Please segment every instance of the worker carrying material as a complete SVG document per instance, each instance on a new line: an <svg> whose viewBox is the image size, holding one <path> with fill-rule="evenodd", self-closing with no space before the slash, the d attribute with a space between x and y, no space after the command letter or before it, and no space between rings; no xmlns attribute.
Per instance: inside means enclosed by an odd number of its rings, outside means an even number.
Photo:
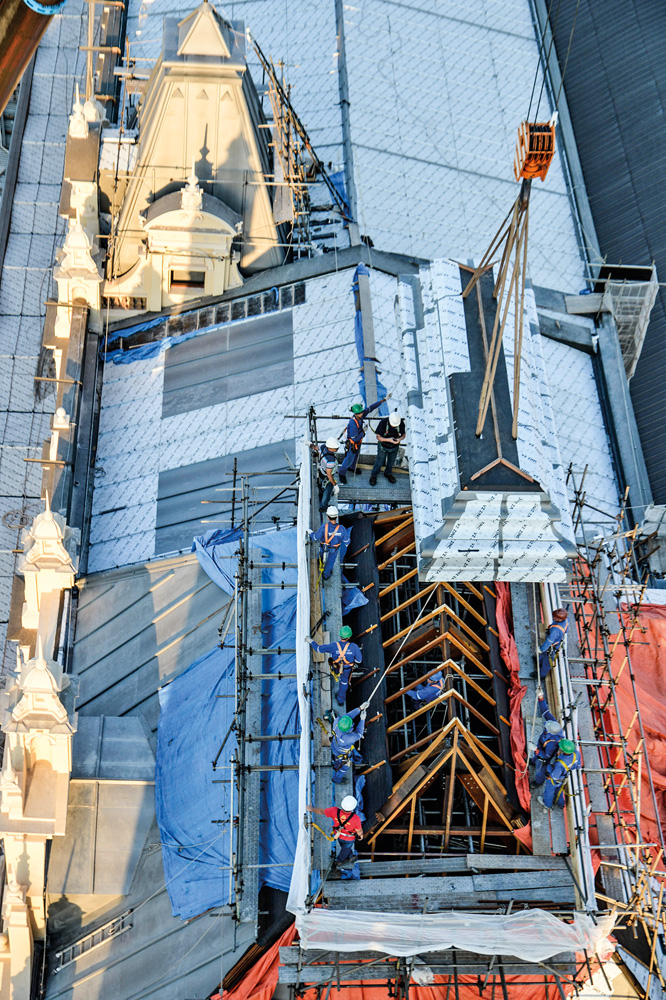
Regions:
<svg viewBox="0 0 666 1000"><path fill-rule="evenodd" d="M351 410L353 414L347 425L346 454L339 470L339 479L342 484L346 484L346 471L356 474L361 474L361 470L357 469L357 464L360 453L361 445L366 432L364 422L368 415L382 405L390 396L389 395L365 408L359 403L352 405Z"/></svg>
<svg viewBox="0 0 666 1000"><path fill-rule="evenodd" d="M540 693L538 697L538 706L540 714L545 721L545 726L538 740L531 762L535 767L535 785L541 785L545 782L547 774L547 767L558 751L560 742L564 737L564 732L560 723L550 710L544 695Z"/></svg>
<svg viewBox="0 0 666 1000"><path fill-rule="evenodd" d="M333 820L333 839L340 841L340 849L335 862L337 867L349 869L353 867L354 846L357 839L362 839L363 835L362 825L359 817L356 813L357 801L353 795L347 795L342 800L340 808L336 807L321 808L309 805L307 811L315 814L327 816Z"/></svg>
<svg viewBox="0 0 666 1000"><path fill-rule="evenodd" d="M338 508L331 505L326 511L327 519L315 532L310 531L309 535L312 540L320 542L320 550L319 557L323 564L323 579L328 580L331 576L335 562L342 545L345 553L350 537L350 531L340 524L338 520Z"/></svg>
<svg viewBox="0 0 666 1000"><path fill-rule="evenodd" d="M361 755L354 745L360 742L364 735L367 710L367 704L361 706L334 720L331 747L333 771L333 782L338 783L342 782L352 764L358 764L362 763Z"/></svg>
<svg viewBox="0 0 666 1000"><path fill-rule="evenodd" d="M550 671L567 634L568 626L568 618L566 610L560 608L553 611L553 620L547 630L545 640L540 646L539 665L539 672L541 679L545 678Z"/></svg>
<svg viewBox="0 0 666 1000"><path fill-rule="evenodd" d="M394 411L388 417L381 420L376 428L377 448L377 455L371 473L369 481L371 486L376 485L378 474L386 462L384 476L392 483L397 482L392 473L394 462L398 452L400 443L405 437L405 424L398 412Z"/></svg>
<svg viewBox="0 0 666 1000"><path fill-rule="evenodd" d="M554 806L563 807L565 802L564 787L570 772L581 768L581 756L574 742L568 739L560 739L557 752L546 767L546 776L543 795L538 797L538 801L548 809Z"/></svg>
<svg viewBox="0 0 666 1000"><path fill-rule="evenodd" d="M340 641L326 644L319 645L310 637L305 638L316 652L328 654L332 677L338 682L338 690L336 696L336 701L340 706L344 705L351 673L355 665L362 664L362 652L358 645L350 641L353 633L349 626L343 626L340 630Z"/></svg>
<svg viewBox="0 0 666 1000"><path fill-rule="evenodd" d="M322 494L319 509L322 513L328 506L332 496L337 496L339 489L336 476L338 468L337 451L339 442L337 438L331 437L321 446L319 464L319 476L322 488Z"/></svg>
<svg viewBox="0 0 666 1000"><path fill-rule="evenodd" d="M444 679L440 671L426 681L406 693L411 698L416 701L428 703L433 701L442 695L444 688Z"/></svg>

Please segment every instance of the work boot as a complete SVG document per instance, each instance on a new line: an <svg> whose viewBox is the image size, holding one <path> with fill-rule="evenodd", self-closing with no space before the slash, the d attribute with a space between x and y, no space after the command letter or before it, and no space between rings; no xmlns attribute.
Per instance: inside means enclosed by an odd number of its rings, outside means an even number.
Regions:
<svg viewBox="0 0 666 1000"><path fill-rule="evenodd" d="M374 486L376 485L377 481L377 480L376 476L371 476L369 480L369 485Z"/></svg>
<svg viewBox="0 0 666 1000"><path fill-rule="evenodd" d="M355 862L355 858L350 858L346 860L341 862L336 860L336 867L340 870L349 870L353 869Z"/></svg>
<svg viewBox="0 0 666 1000"><path fill-rule="evenodd" d="M347 479L345 474L340 472L338 474L339 482L344 485L348 484L347 483Z"/></svg>
<svg viewBox="0 0 666 1000"><path fill-rule="evenodd" d="M537 801L546 809L550 809L550 807L546 805L544 800L543 795L539 795L538 797L537 795Z"/></svg>
<svg viewBox="0 0 666 1000"><path fill-rule="evenodd" d="M357 475L362 475L362 469L356 468L355 467L354 474Z"/></svg>
<svg viewBox="0 0 666 1000"><path fill-rule="evenodd" d="M390 483L394 484L396 483L396 479L393 475L392 473L386 474L385 472L385 477Z"/></svg>

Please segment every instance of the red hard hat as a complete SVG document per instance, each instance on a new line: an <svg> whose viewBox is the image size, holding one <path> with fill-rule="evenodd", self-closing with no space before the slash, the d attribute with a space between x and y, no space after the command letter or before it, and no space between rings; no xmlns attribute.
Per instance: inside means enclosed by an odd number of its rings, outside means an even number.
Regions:
<svg viewBox="0 0 666 1000"><path fill-rule="evenodd" d="M562 621L567 619L568 615L566 610L561 608L553 611L553 619L558 621Z"/></svg>

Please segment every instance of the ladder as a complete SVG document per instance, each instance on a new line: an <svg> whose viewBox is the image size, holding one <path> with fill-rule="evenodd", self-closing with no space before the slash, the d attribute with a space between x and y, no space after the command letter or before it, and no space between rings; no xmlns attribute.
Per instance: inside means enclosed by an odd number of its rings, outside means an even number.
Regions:
<svg viewBox="0 0 666 1000"><path fill-rule="evenodd" d="M110 939L118 936L131 928L132 924L129 919L133 911L129 909L61 950L55 953L56 965L53 971L57 973L83 955L87 954L105 943Z"/></svg>

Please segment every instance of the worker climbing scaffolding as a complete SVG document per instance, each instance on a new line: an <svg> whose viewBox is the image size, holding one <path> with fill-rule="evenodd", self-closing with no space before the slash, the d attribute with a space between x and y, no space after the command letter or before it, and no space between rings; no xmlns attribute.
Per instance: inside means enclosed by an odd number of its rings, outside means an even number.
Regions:
<svg viewBox="0 0 666 1000"><path fill-rule="evenodd" d="M336 699L339 705L344 705L351 674L354 666L362 664L362 653L360 647L352 641L352 629L348 626L343 626L340 630L340 641L326 644L317 644L311 637L305 637L315 652L328 654L332 677L338 684Z"/></svg>
<svg viewBox="0 0 666 1000"><path fill-rule="evenodd" d="M565 609L560 608L553 611L553 619L546 631L546 636L540 647L539 658L539 674L541 679L547 677L564 642L568 631L568 617Z"/></svg>

